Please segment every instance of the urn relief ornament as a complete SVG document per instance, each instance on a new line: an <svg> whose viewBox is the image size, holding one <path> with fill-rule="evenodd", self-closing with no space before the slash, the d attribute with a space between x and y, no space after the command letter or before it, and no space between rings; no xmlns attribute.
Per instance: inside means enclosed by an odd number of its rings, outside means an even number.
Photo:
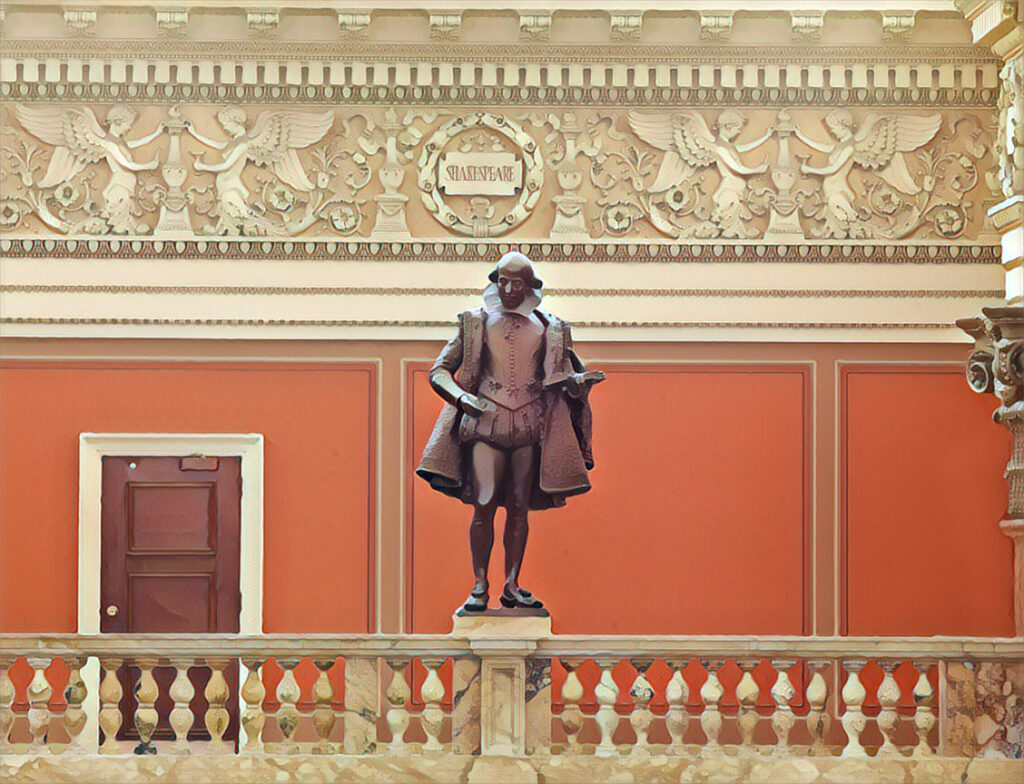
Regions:
<svg viewBox="0 0 1024 784"><path fill-rule="evenodd" d="M542 283L525 254L514 251L505 254L491 273L482 306L460 313L458 333L444 347L430 372L430 384L445 402L416 472L436 490L459 499L473 508L470 537L474 583L460 613L485 612L489 598L488 569L494 537L494 517L499 505L507 510L504 532L505 583L500 595L501 606L510 609L542 610L543 602L519 584L528 533L528 511L564 505L566 498L590 490L588 472L593 466L589 396L592 386L606 378L601 371L588 371L574 352L569 324L540 309Z"/></svg>

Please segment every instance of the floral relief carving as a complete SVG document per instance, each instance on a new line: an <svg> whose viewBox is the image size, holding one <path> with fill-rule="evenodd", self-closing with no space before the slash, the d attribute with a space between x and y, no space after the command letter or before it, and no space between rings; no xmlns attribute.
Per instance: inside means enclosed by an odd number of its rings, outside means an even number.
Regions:
<svg viewBox="0 0 1024 784"><path fill-rule="evenodd" d="M432 110L393 106L360 106L317 110L228 106L50 106L26 102L3 111L1 230L40 235L81 235L378 237L385 239L506 236L521 239L598 239L755 240L784 243L860 240L976 240L979 236L994 182L979 175L993 164L989 117L968 110L918 111L827 109L641 109L567 106L553 112L532 111L514 118L497 111Z"/></svg>

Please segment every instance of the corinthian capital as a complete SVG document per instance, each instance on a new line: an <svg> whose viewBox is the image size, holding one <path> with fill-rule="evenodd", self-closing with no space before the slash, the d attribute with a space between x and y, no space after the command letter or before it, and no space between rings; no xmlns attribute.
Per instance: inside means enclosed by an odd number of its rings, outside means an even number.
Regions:
<svg viewBox="0 0 1024 784"><path fill-rule="evenodd" d="M979 316L958 320L956 324L975 340L975 349L968 361L966 372L968 382L972 389L981 394L993 392L1001 402L1001 411L1021 402L1024 397L1024 325L1019 308L1002 306L984 308Z"/></svg>

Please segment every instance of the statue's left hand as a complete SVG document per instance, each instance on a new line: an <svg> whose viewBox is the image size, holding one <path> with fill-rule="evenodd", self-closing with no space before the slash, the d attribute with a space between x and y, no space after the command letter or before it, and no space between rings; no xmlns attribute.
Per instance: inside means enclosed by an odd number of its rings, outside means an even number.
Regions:
<svg viewBox="0 0 1024 784"><path fill-rule="evenodd" d="M595 384L605 380L605 375L603 371L586 371L582 373L576 373L570 376L566 380L566 387L569 394L575 397L579 397L586 386Z"/></svg>

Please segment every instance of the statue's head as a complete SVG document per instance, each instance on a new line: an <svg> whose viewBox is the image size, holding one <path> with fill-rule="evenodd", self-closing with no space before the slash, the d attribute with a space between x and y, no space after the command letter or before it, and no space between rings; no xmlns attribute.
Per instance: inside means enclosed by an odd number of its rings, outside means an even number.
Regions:
<svg viewBox="0 0 1024 784"><path fill-rule="evenodd" d="M228 134L233 137L237 137L243 135L245 131L246 116L244 110L236 106L228 106L217 113L217 119Z"/></svg>
<svg viewBox="0 0 1024 784"><path fill-rule="evenodd" d="M529 295L542 287L542 281L536 277L532 264L525 255L517 251L512 251L503 255L489 276L489 280L496 285L502 306L507 310L513 311L521 305Z"/></svg>
<svg viewBox="0 0 1024 784"><path fill-rule="evenodd" d="M826 114L823 121L831 133L840 141L845 141L853 136L855 128L855 122L852 113L846 109L835 109Z"/></svg>
<svg viewBox="0 0 1024 784"><path fill-rule="evenodd" d="M727 141L731 142L737 137L744 127L746 120L742 115L735 111L731 110L726 110L721 113L715 122L716 129L721 137Z"/></svg>
<svg viewBox="0 0 1024 784"><path fill-rule="evenodd" d="M110 133L117 137L122 137L129 131L134 124L138 116L137 112L128 106L122 105L116 105L109 110L106 117L106 125Z"/></svg>

